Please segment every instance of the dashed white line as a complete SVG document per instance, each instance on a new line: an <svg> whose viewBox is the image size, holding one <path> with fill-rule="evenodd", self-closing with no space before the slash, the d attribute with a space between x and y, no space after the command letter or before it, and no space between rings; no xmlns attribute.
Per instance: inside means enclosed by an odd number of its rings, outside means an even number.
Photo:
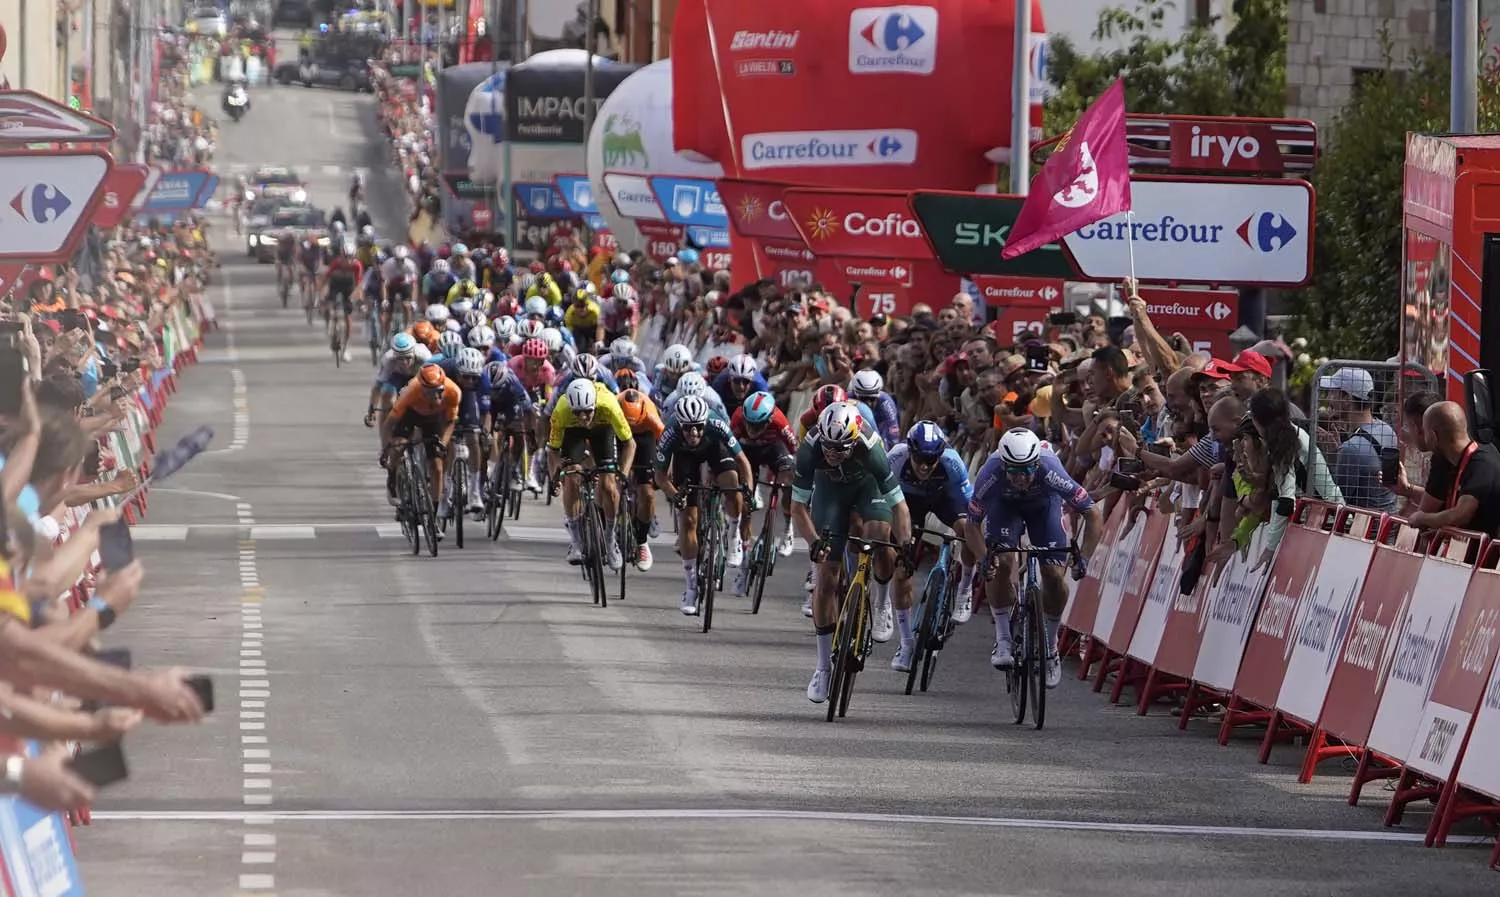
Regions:
<svg viewBox="0 0 1500 897"><path fill-rule="evenodd" d="M239 551L239 574L242 593L240 610L242 638L239 654L239 696L238 719L242 759L242 805L249 807L267 807L273 804L273 769L269 748L249 745L267 745L266 724L271 687L264 652L262 625L264 591L260 584L254 539L242 539ZM239 887L241 891L272 891L275 887L275 876L269 869L275 864L275 850L247 850L242 853ZM245 848L274 847L276 838L268 834L247 832L243 835ZM253 524L253 508L246 502L236 502L237 514L242 524ZM266 824L271 820L245 817L246 824Z"/></svg>
<svg viewBox="0 0 1500 897"><path fill-rule="evenodd" d="M230 371L233 393L232 432L231 444L227 447L211 450L204 454L225 454L240 451L247 446L250 434L250 423L247 380L242 369L238 367L239 356L235 332L236 324L231 315L234 308L234 294L230 271L226 268L223 272L222 292L224 309L218 319L225 336L225 358L232 366ZM246 522L245 515L241 514L241 521Z"/></svg>

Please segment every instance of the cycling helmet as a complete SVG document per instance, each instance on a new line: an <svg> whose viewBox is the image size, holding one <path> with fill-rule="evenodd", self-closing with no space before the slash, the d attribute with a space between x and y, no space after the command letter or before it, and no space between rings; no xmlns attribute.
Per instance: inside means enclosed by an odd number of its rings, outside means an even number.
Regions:
<svg viewBox="0 0 1500 897"><path fill-rule="evenodd" d="M438 340L438 351L447 358L456 359L461 350L465 348L462 336L456 331L449 330L442 333Z"/></svg>
<svg viewBox="0 0 1500 897"><path fill-rule="evenodd" d="M820 413L833 404L847 402L847 397L843 388L835 384L829 384L819 388L814 395L813 408Z"/></svg>
<svg viewBox="0 0 1500 897"><path fill-rule="evenodd" d="M356 254L356 247L346 242L344 242L341 247L341 253L346 257L353 258Z"/></svg>
<svg viewBox="0 0 1500 897"><path fill-rule="evenodd" d="M458 243L452 247L452 255L467 255L470 251L466 244Z"/></svg>
<svg viewBox="0 0 1500 897"><path fill-rule="evenodd" d="M495 332L487 326L475 326L469 331L468 344L475 349L488 349L495 341Z"/></svg>
<svg viewBox="0 0 1500 897"><path fill-rule="evenodd" d="M582 379L595 380L599 379L601 372L600 366L596 357L587 353L581 353L575 357L571 366L571 371L574 376Z"/></svg>
<svg viewBox="0 0 1500 897"><path fill-rule="evenodd" d="M677 257L680 263L684 265L691 265L696 264L701 260L697 250L690 248L685 248L677 253Z"/></svg>
<svg viewBox="0 0 1500 897"><path fill-rule="evenodd" d="M742 405L744 421L750 425L759 426L764 425L770 421L776 409L774 396L770 392L761 391L753 393L746 398Z"/></svg>
<svg viewBox="0 0 1500 897"><path fill-rule="evenodd" d="M418 341L422 343L431 343L436 337L436 332L432 325L425 321L419 321L411 327L412 336Z"/></svg>
<svg viewBox="0 0 1500 897"><path fill-rule="evenodd" d="M997 452L1003 464L1009 467L1031 467L1037 464L1041 456L1042 443L1033 431L1025 428L1014 428L1007 431L1001 438Z"/></svg>
<svg viewBox="0 0 1500 897"><path fill-rule="evenodd" d="M629 268L632 263L630 256L627 253L619 252L613 258L612 262L615 267L622 268Z"/></svg>
<svg viewBox="0 0 1500 897"><path fill-rule="evenodd" d="M629 283L630 276L627 271L620 269L616 269L611 276L611 282L616 285Z"/></svg>
<svg viewBox="0 0 1500 897"><path fill-rule="evenodd" d="M531 359L539 359L544 360L549 356L547 344L540 339L536 338L532 338L525 341L522 348L522 352L525 357Z"/></svg>
<svg viewBox="0 0 1500 897"><path fill-rule="evenodd" d="M365 225L360 229L359 238L368 243L373 243L375 239L375 231L372 225Z"/></svg>
<svg viewBox="0 0 1500 897"><path fill-rule="evenodd" d="M846 449L852 446L860 435L861 415L854 405L844 402L837 402L827 406L819 415L816 425L816 430L819 440L824 446L841 449Z"/></svg>
<svg viewBox="0 0 1500 897"><path fill-rule="evenodd" d="M936 460L947 448L945 433L935 421L923 420L914 424L906 433L906 443L913 457L929 461Z"/></svg>
<svg viewBox="0 0 1500 897"><path fill-rule="evenodd" d="M681 344L674 344L666 349L663 355L662 365L664 370L672 373L683 374L689 371L693 367L692 353L687 347Z"/></svg>
<svg viewBox="0 0 1500 897"><path fill-rule="evenodd" d="M728 367L728 359L721 355L717 355L710 358L705 368L706 375L709 377L716 377Z"/></svg>
<svg viewBox="0 0 1500 897"><path fill-rule="evenodd" d="M446 275L450 273L450 266L448 261L443 258L438 258L433 261L431 265L431 273L434 275Z"/></svg>
<svg viewBox="0 0 1500 897"><path fill-rule="evenodd" d="M457 370L461 376L478 377L483 373L485 363L483 354L476 348L464 348L459 351L457 358Z"/></svg>
<svg viewBox="0 0 1500 897"><path fill-rule="evenodd" d="M748 381L754 380L759 371L754 358L747 354L740 354L729 361L728 368L731 379L744 380Z"/></svg>
<svg viewBox="0 0 1500 897"><path fill-rule="evenodd" d="M514 319L509 317L499 317L492 324L497 340L507 343L515 336L517 329L517 325Z"/></svg>
<svg viewBox="0 0 1500 897"><path fill-rule="evenodd" d="M476 309L472 309L463 315L463 320L466 327L473 328L487 327L488 322L483 312Z"/></svg>
<svg viewBox="0 0 1500 897"><path fill-rule="evenodd" d="M549 352L554 353L560 352L564 344L564 340L561 332L554 328L545 328L540 331L539 336L548 348Z"/></svg>
<svg viewBox="0 0 1500 897"><path fill-rule="evenodd" d="M676 418L679 425L684 426L702 426L708 420L710 408L706 400L698 395L687 395L678 402L675 409Z"/></svg>
<svg viewBox="0 0 1500 897"><path fill-rule="evenodd" d="M571 302L586 302L591 298L591 294L588 288L584 287L579 287L573 291Z"/></svg>
<svg viewBox="0 0 1500 897"><path fill-rule="evenodd" d="M852 380L851 391L856 397L865 398L875 398L883 391L883 380L878 372L871 370L861 370L855 374Z"/></svg>
<svg viewBox="0 0 1500 897"><path fill-rule="evenodd" d="M444 328L449 331L460 332L464 329L458 320L450 317L444 324Z"/></svg>
<svg viewBox="0 0 1500 897"><path fill-rule="evenodd" d="M440 390L444 387L447 377L440 365L426 364L420 370L417 378L420 385L424 388L432 390Z"/></svg>
<svg viewBox="0 0 1500 897"><path fill-rule="evenodd" d="M628 337L619 337L610 344L609 352L612 359L619 361L635 357L639 347Z"/></svg>
<svg viewBox="0 0 1500 897"><path fill-rule="evenodd" d="M430 360L433 353L429 350L427 346L419 343L416 349L415 356L421 365L426 365Z"/></svg>
<svg viewBox="0 0 1500 897"><path fill-rule="evenodd" d="M509 366L504 362L496 360L488 363L485 367L485 372L491 382L492 387L499 386L511 373Z"/></svg>
<svg viewBox="0 0 1500 897"><path fill-rule="evenodd" d="M638 293L634 287L627 283L616 285L612 292L613 298L618 301L631 303L635 302L638 297Z"/></svg>
<svg viewBox="0 0 1500 897"><path fill-rule="evenodd" d="M475 309L471 299L460 294L460 297L454 300L449 306L450 314L455 318L462 318Z"/></svg>
<svg viewBox="0 0 1500 897"><path fill-rule="evenodd" d="M518 332L522 338L527 339L540 337L544 331L545 328L541 321L527 320L519 324Z"/></svg>
<svg viewBox="0 0 1500 897"><path fill-rule="evenodd" d="M417 344L415 339L411 335L404 333L398 333L391 339L390 350L398 357L409 358L414 356Z"/></svg>
<svg viewBox="0 0 1500 897"><path fill-rule="evenodd" d="M689 372L681 376L675 390L683 396L702 396L709 392L709 387L702 375L695 372Z"/></svg>
<svg viewBox="0 0 1500 897"><path fill-rule="evenodd" d="M576 413L595 411L597 402L597 396L595 386L592 380L576 379L568 385L565 395L572 411Z"/></svg>
<svg viewBox="0 0 1500 897"><path fill-rule="evenodd" d="M528 317L533 316L544 316L548 309L548 304L546 300L539 296L531 296L525 301L524 308L524 312Z"/></svg>
<svg viewBox="0 0 1500 897"><path fill-rule="evenodd" d="M561 307L553 306L549 306L545 313L544 319L547 325L552 327L561 328L565 321L565 312Z"/></svg>
<svg viewBox="0 0 1500 897"><path fill-rule="evenodd" d="M406 260L409 256L410 250L406 245L399 244L393 247L392 255L398 262Z"/></svg>
<svg viewBox="0 0 1500 897"><path fill-rule="evenodd" d="M614 376L616 383L622 391L638 388L639 382L639 378L637 373L633 368L623 367L618 369L614 372Z"/></svg>
<svg viewBox="0 0 1500 897"><path fill-rule="evenodd" d="M638 390L632 388L622 390L618 397L618 401L625 419L632 425L640 424L645 418L647 413L646 399Z"/></svg>
<svg viewBox="0 0 1500 897"><path fill-rule="evenodd" d="M450 312L446 306L439 304L432 304L427 307L425 314L427 321L435 327L441 327L450 319Z"/></svg>

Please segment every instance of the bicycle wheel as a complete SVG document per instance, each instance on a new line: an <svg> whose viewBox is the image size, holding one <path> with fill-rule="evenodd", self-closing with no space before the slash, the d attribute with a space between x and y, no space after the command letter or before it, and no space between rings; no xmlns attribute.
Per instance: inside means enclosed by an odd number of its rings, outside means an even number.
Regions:
<svg viewBox="0 0 1500 897"><path fill-rule="evenodd" d="M1014 717L1014 724L1024 724L1028 707L1028 675L1026 670L1024 645L1027 628L1026 616L1030 609L1023 603L1019 602L1012 607L1011 626L1012 646L1019 645L1024 649L1013 659L1012 665L1006 672L1007 689L1009 693Z"/></svg>
<svg viewBox="0 0 1500 897"><path fill-rule="evenodd" d="M332 320L332 330L330 343L335 359L336 367L341 367L342 361L343 312L341 307L334 312ZM342 302L343 298L339 297L338 302Z"/></svg>
<svg viewBox="0 0 1500 897"><path fill-rule="evenodd" d="M930 680L930 672L935 663L935 646L938 612L942 601L945 582L942 568L936 568L928 574L921 601L921 611L915 638L915 647L905 687L905 693L911 696L920 676L921 691L926 693Z"/></svg>
<svg viewBox="0 0 1500 897"><path fill-rule="evenodd" d="M721 530L717 523L716 493L710 493L708 505L700 514L699 521L700 536L697 567L699 582L699 604L702 621L702 632L707 633L711 629L714 595L717 579L717 554L720 548Z"/></svg>
<svg viewBox="0 0 1500 897"><path fill-rule="evenodd" d="M488 493L486 497L487 533L492 541L497 540L503 529L509 493L509 484L512 474L511 463L511 452L509 442L505 440L501 447L501 453L496 465L496 473L494 478L490 480Z"/></svg>
<svg viewBox="0 0 1500 897"><path fill-rule="evenodd" d="M422 493L421 504L424 522L423 524L425 539L430 555L436 557L438 553L438 523L435 503L428 480L428 473L426 469L426 460L424 456L421 475L418 479Z"/></svg>
<svg viewBox="0 0 1500 897"><path fill-rule="evenodd" d="M591 521L592 536L590 542L591 546L586 557L593 589L595 603L602 608L607 607L608 602L604 560L606 549L604 538L605 530L597 504L591 499L585 516Z"/></svg>
<svg viewBox="0 0 1500 897"><path fill-rule="evenodd" d="M861 665L858 656L862 610L867 601L866 585L853 582L846 591L834 644L834 674L830 682L828 720L832 720L836 714L841 719L846 715L855 677Z"/></svg>
<svg viewBox="0 0 1500 897"><path fill-rule="evenodd" d="M621 549L622 562L619 574L619 600L624 601L626 594L626 571L638 555L639 547L636 543L634 525L634 502L627 496L633 496L633 492L626 491L621 494L616 525L616 537Z"/></svg>
<svg viewBox="0 0 1500 897"><path fill-rule="evenodd" d="M767 556L774 553L774 548L771 544L767 532L763 530L752 546L750 555L746 560L750 567L747 585L751 598L751 615L757 615L760 609L766 581L769 575L769 561Z"/></svg>
<svg viewBox="0 0 1500 897"><path fill-rule="evenodd" d="M1033 587L1028 593L1025 600L1028 606L1027 648L1026 652L1029 688L1032 705L1031 711L1035 730L1041 730L1044 726L1046 707L1046 655L1044 615L1041 611L1041 597L1039 588Z"/></svg>
<svg viewBox="0 0 1500 897"><path fill-rule="evenodd" d="M468 463L466 459L456 457L451 474L453 481L451 485L450 508L454 523L456 547L462 549L464 545L464 525L466 514L468 497L466 493L468 486Z"/></svg>
<svg viewBox="0 0 1500 897"><path fill-rule="evenodd" d="M417 510L418 506L409 463L404 461L397 474L397 493L403 534L412 545L414 555L420 554L421 544L420 522Z"/></svg>

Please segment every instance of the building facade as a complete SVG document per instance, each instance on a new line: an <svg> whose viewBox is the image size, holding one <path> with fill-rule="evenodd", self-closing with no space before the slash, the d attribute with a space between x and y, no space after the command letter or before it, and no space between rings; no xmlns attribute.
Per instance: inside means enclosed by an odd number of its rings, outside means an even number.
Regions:
<svg viewBox="0 0 1500 897"><path fill-rule="evenodd" d="M1291 0L1289 7L1287 81L1287 116L1310 119L1324 126L1331 123L1356 90L1363 75L1384 68L1387 39L1391 59L1401 68L1415 51L1447 51L1450 43L1451 0ZM1483 6L1497 8L1480 12L1500 11L1500 2L1489 0Z"/></svg>

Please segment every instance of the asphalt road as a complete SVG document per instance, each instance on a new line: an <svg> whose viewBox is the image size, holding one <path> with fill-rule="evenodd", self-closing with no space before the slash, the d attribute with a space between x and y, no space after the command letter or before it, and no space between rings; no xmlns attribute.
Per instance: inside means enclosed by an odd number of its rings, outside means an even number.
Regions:
<svg viewBox="0 0 1500 897"><path fill-rule="evenodd" d="M95 825L76 834L89 895L189 897L243 893L364 897L429 895L926 894L959 895L1330 895L1495 893L1485 845L1424 850L1415 826L1391 832L1379 827L1385 796L1376 785L1362 808L1344 804L1347 769L1296 785L1297 749L1278 749L1269 767L1256 766L1250 741L1216 747L1209 722L1182 733L1161 712L1141 719L1069 678L1052 694L1045 731L1011 726L1002 681L989 667L990 627L981 616L952 642L931 694L906 698L884 647L859 683L847 720L828 725L804 694L815 648L800 612L803 555L783 566L758 617L726 600L708 637L676 611L681 575L667 546L626 603L594 609L578 574L565 565L557 512L532 503L522 512L528 538L413 558L391 531L372 433L360 424L371 374L367 357L336 370L320 333L274 299L272 267L249 263L237 238L222 235L223 272L212 294L225 326L181 380L162 432L171 435L207 421L220 432L216 450L152 494L148 524L137 531L149 575L144 595L109 638L144 662L184 664L216 673L219 710L198 728L146 728L127 741L133 776L99 803ZM259 92L244 123L224 125L220 167L289 164L306 173L316 202L341 203L352 167L372 168L371 196L382 225L397 227L399 191L375 133L369 97L291 87Z"/></svg>

